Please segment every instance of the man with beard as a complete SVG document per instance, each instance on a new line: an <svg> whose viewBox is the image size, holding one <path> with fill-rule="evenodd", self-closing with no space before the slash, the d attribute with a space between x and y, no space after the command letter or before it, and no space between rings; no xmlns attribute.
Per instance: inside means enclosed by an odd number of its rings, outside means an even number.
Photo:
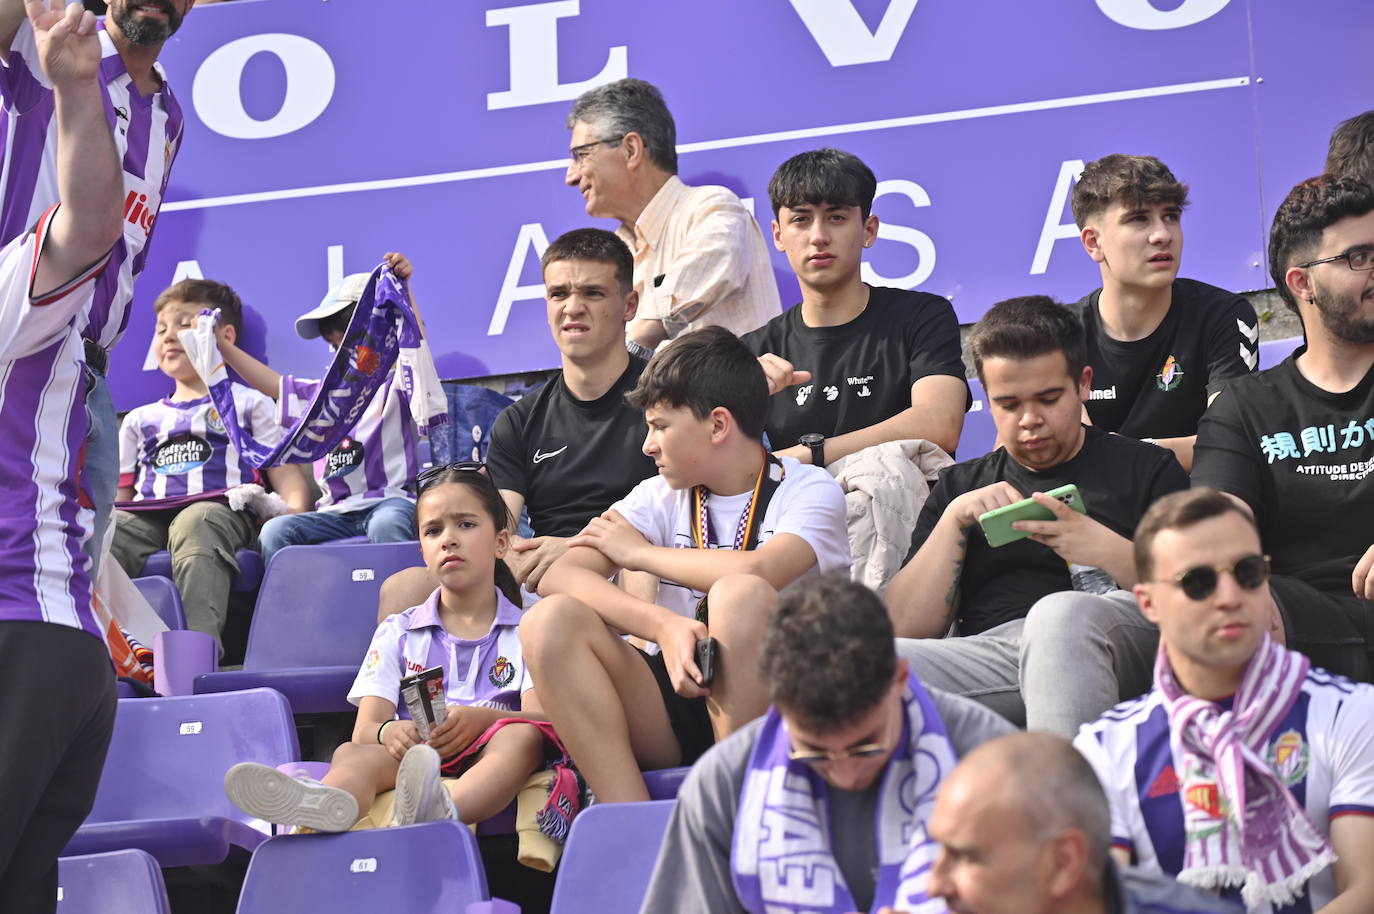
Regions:
<svg viewBox="0 0 1374 914"><path fill-rule="evenodd" d="M118 424L104 377L109 351L124 333L135 283L147 259L146 249L182 135L183 115L156 61L165 41L178 29L194 0L110 0L100 39L102 51L101 78L107 111L113 111L113 138L123 166L124 236L115 246L81 330L85 342L87 403L91 423L84 455L84 473L95 514L81 520L88 532L84 550L91 557L90 578L94 580L118 480ZM21 0L0 0L0 109L9 121L8 133L0 143L4 155L0 183L0 245L28 231L42 213L58 201L53 87L37 64L35 39Z"/></svg>
<svg viewBox="0 0 1374 914"><path fill-rule="evenodd" d="M1245 503L1253 512L1275 571L1271 586L1289 646L1307 654L1317 666L1362 681L1374 680L1374 604L1374 428L1374 188L1360 180L1327 174L1299 183L1276 211L1269 243L1270 269L1285 303L1302 318L1307 344L1275 368L1231 382L1200 422L1192 484L1216 487Z"/></svg>

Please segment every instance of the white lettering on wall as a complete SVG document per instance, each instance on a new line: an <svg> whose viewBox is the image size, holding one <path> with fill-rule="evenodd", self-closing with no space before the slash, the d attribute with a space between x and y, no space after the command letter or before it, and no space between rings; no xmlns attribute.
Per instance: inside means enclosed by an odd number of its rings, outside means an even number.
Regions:
<svg viewBox="0 0 1374 914"><path fill-rule="evenodd" d="M171 285L186 279L203 279L204 275L202 269L197 260L189 260L179 261L176 265L173 276L169 285Z"/></svg>
<svg viewBox="0 0 1374 914"><path fill-rule="evenodd" d="M327 289L332 289L342 281L345 275L343 263L344 249L343 245L328 245L327 250Z"/></svg>
<svg viewBox="0 0 1374 914"><path fill-rule="evenodd" d="M936 264L936 250L933 240L926 233L907 226L880 221L877 237L908 244L917 252L918 262L915 270L905 276L895 277L882 277L867 261L861 264L861 278L865 283L913 289L930 277ZM904 179L891 179L878 182L874 201L886 194L896 193L907 196L915 207L929 206L931 202L929 195L918 183Z"/></svg>
<svg viewBox="0 0 1374 914"><path fill-rule="evenodd" d="M558 75L557 19L580 15L579 0L558 0L524 6L488 10L486 14L487 27L507 26L509 30L510 89L487 94L487 109L492 110L571 100L590 88L627 77L627 47L616 46L609 49L607 62L598 74L588 79L570 83L559 83Z"/></svg>
<svg viewBox="0 0 1374 914"><path fill-rule="evenodd" d="M1085 163L1081 160L1066 160L1061 165L1039 238L1030 271L1031 275L1045 274L1055 241L1079 237L1080 232L1075 222L1060 223L1060 219L1075 183L1084 169Z"/></svg>
<svg viewBox="0 0 1374 914"><path fill-rule="evenodd" d="M1228 5L1231 0L1185 0L1174 9L1165 11L1156 8L1150 0L1096 0L1097 7L1109 18L1120 25L1142 30L1160 30L1182 28L1196 24L1214 16Z"/></svg>
<svg viewBox="0 0 1374 914"><path fill-rule="evenodd" d="M531 253L537 262L550 244L541 223L525 223L520 228L487 332L488 336L504 334L513 301L533 299L543 299L545 290L543 283L519 286L519 279L527 259Z"/></svg>
<svg viewBox="0 0 1374 914"><path fill-rule="evenodd" d="M236 139L264 139L292 133L310 124L323 113L332 99L335 86L335 69L329 54L318 44L302 36L282 33L249 35L227 43L206 57L197 71L192 86L192 101L198 115L205 126L219 134ZM258 121L248 114L242 102L240 85L243 72L249 60L259 53L273 54L281 61L286 73L286 91L280 109L270 118Z"/></svg>
<svg viewBox="0 0 1374 914"><path fill-rule="evenodd" d="M889 61L909 22L918 0L890 0L876 31L870 31L850 0L790 0L793 7L832 67Z"/></svg>

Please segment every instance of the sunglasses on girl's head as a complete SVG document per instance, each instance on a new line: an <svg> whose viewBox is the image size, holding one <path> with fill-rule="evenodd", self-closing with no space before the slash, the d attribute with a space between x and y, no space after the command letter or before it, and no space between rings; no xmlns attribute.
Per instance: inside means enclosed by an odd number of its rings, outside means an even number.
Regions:
<svg viewBox="0 0 1374 914"><path fill-rule="evenodd" d="M457 461L448 464L435 466L421 472L416 477L417 492L422 492L430 485L451 471L469 471L481 474L486 478L484 463L477 461Z"/></svg>
<svg viewBox="0 0 1374 914"><path fill-rule="evenodd" d="M1218 567L1203 565L1190 568L1165 581L1177 584L1188 598L1195 601L1203 600L1211 596L1218 586L1220 573L1229 572L1240 587L1249 590L1257 589L1267 581L1270 570L1270 560L1268 556L1253 554L1240 558L1230 567L1222 566Z"/></svg>

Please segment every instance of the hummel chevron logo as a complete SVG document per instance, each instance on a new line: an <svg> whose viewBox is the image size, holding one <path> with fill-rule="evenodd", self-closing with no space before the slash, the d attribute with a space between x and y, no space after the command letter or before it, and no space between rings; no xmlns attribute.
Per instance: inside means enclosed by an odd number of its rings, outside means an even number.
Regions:
<svg viewBox="0 0 1374 914"><path fill-rule="evenodd" d="M555 451L546 453L542 453L537 449L532 459L533 463L537 464L549 458L555 457L567 450L568 445L564 445L563 447Z"/></svg>
<svg viewBox="0 0 1374 914"><path fill-rule="evenodd" d="M1253 344L1257 342L1258 338L1258 321L1253 325L1249 325L1237 317L1237 323L1239 331Z"/></svg>

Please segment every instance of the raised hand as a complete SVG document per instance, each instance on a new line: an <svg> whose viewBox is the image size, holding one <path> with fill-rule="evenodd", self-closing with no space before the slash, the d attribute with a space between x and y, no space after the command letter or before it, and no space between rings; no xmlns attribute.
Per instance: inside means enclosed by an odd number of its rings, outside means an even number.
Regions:
<svg viewBox="0 0 1374 914"><path fill-rule="evenodd" d="M75 2L63 6L61 0L24 0L25 11L33 28L42 69L55 88L66 88L88 83L93 85L99 72L102 55L95 15Z"/></svg>

